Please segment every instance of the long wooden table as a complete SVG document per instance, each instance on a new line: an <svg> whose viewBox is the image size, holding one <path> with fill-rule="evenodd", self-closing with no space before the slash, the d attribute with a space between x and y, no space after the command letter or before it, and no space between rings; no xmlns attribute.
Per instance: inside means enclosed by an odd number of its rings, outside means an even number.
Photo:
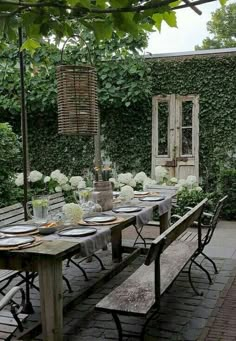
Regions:
<svg viewBox="0 0 236 341"><path fill-rule="evenodd" d="M46 240L40 245L26 249L10 251L0 251L0 268L27 271L34 271L38 272L39 277L41 312L43 335L45 341L63 341L63 301L62 278L62 264L63 260L74 255L80 251L80 243L75 241L67 241L62 239L50 241ZM111 232L112 256L114 262L121 262L122 258L122 230L135 223L137 217L132 216L124 216L124 220L116 224L110 225ZM161 217L161 229L162 231L168 227L168 211Z"/></svg>

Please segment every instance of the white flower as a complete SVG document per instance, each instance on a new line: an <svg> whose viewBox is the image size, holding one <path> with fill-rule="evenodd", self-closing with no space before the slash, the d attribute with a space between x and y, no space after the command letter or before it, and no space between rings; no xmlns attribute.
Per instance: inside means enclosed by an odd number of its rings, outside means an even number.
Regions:
<svg viewBox="0 0 236 341"><path fill-rule="evenodd" d="M170 180L171 183L173 184L177 184L178 180L176 177L172 177Z"/></svg>
<svg viewBox="0 0 236 341"><path fill-rule="evenodd" d="M197 183L197 181L196 176L190 175L189 175L186 180L186 184L190 186L192 186Z"/></svg>
<svg viewBox="0 0 236 341"><path fill-rule="evenodd" d="M80 205L73 203L67 203L69 204L65 204L62 208L62 211L65 215L67 219L71 221L71 223L76 224L80 221L83 215L83 211Z"/></svg>
<svg viewBox="0 0 236 341"><path fill-rule="evenodd" d="M134 178L134 180L138 183L142 183L147 179L147 175L143 172L140 172L136 174Z"/></svg>
<svg viewBox="0 0 236 341"><path fill-rule="evenodd" d="M136 182L134 178L133 178L129 181L128 185L134 188L136 186Z"/></svg>
<svg viewBox="0 0 236 341"><path fill-rule="evenodd" d="M120 198L126 200L124 201L128 201L134 198L134 191L132 187L127 185L126 185L122 187L121 186L121 191L119 196Z"/></svg>
<svg viewBox="0 0 236 341"><path fill-rule="evenodd" d="M185 188L180 184L179 183L175 185L175 188L177 188L177 192L179 192L183 190Z"/></svg>
<svg viewBox="0 0 236 341"><path fill-rule="evenodd" d="M44 179L44 183L46 183L50 182L51 179L50 176L45 176Z"/></svg>
<svg viewBox="0 0 236 341"><path fill-rule="evenodd" d="M180 179L178 182L178 183L180 186L184 186L184 188L187 184L186 185L186 180L184 179Z"/></svg>
<svg viewBox="0 0 236 341"><path fill-rule="evenodd" d="M67 183L67 184L62 185L62 189L63 191L67 191L71 190L71 186Z"/></svg>
<svg viewBox="0 0 236 341"><path fill-rule="evenodd" d="M51 171L50 177L53 179L51 180L56 180L56 182L58 178L61 173L60 170L56 169L58 170L56 170L52 172Z"/></svg>
<svg viewBox="0 0 236 341"><path fill-rule="evenodd" d="M120 187L120 183L114 178L110 178L109 181L114 184L114 188L117 189Z"/></svg>
<svg viewBox="0 0 236 341"><path fill-rule="evenodd" d="M155 174L157 182L160 183L164 181L164 177L165 179L168 175L168 171L165 168L161 166L157 166L155 169Z"/></svg>
<svg viewBox="0 0 236 341"><path fill-rule="evenodd" d="M82 189L86 187L86 182L83 180L81 180L78 184L77 189Z"/></svg>
<svg viewBox="0 0 236 341"><path fill-rule="evenodd" d="M36 170L32 171L31 171L28 178L29 181L34 183L35 182L40 181L42 179L43 175L42 173Z"/></svg>
<svg viewBox="0 0 236 341"><path fill-rule="evenodd" d="M129 184L129 183L133 177L131 173L122 173L118 175L118 182L124 184Z"/></svg>
<svg viewBox="0 0 236 341"><path fill-rule="evenodd" d="M83 181L83 178L80 176L72 176L69 181L72 187L75 188L77 187L80 181Z"/></svg>
<svg viewBox="0 0 236 341"><path fill-rule="evenodd" d="M15 181L16 186L23 186L24 182L24 180L23 173L19 173L16 178Z"/></svg>
<svg viewBox="0 0 236 341"><path fill-rule="evenodd" d="M60 186L56 186L55 188L55 192L61 192L62 191L62 187Z"/></svg>
<svg viewBox="0 0 236 341"><path fill-rule="evenodd" d="M67 183L68 181L68 177L62 173L60 173L57 179L58 184L62 186L63 185Z"/></svg>
<svg viewBox="0 0 236 341"><path fill-rule="evenodd" d="M197 189L195 190L199 192L203 190L200 186L198 186L194 189Z"/></svg>
<svg viewBox="0 0 236 341"><path fill-rule="evenodd" d="M143 185L143 190L145 190L147 186L151 186L156 184L156 180L152 179L148 177L144 180Z"/></svg>

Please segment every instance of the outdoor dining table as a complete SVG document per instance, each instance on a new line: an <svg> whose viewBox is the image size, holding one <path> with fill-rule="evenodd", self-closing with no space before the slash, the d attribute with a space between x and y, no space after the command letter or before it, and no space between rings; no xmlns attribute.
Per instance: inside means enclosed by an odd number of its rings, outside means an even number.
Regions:
<svg viewBox="0 0 236 341"><path fill-rule="evenodd" d="M44 235L42 243L36 246L17 250L5 251L0 250L0 269L9 269L25 271L33 271L38 272L39 277L41 316L43 335L43 340L48 341L63 341L63 299L62 276L62 264L63 260L71 257L75 254L80 253L81 247L81 239L74 238L70 240L63 238L55 238L49 239ZM131 213L125 215L120 215L124 218L118 223L99 227L95 226L99 229L109 230L111 234L112 254L112 258L114 262L122 262L122 230L137 222L137 217ZM171 199L166 197L167 202L161 216L161 232L168 227L168 211L171 205ZM158 201L152 204L153 209L157 208L161 205ZM143 206L150 205L142 202L141 205Z"/></svg>

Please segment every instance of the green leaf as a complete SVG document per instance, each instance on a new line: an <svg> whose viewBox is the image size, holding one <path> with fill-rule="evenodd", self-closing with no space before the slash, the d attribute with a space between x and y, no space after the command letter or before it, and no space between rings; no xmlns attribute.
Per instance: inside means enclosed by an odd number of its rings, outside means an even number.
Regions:
<svg viewBox="0 0 236 341"><path fill-rule="evenodd" d="M25 50L29 50L31 53L32 55L35 51L35 50L41 46L39 42L34 39L28 38L30 39L28 39L23 43L21 47L21 51L25 49Z"/></svg>
<svg viewBox="0 0 236 341"><path fill-rule="evenodd" d="M224 6L226 4L227 0L219 0L221 5Z"/></svg>
<svg viewBox="0 0 236 341"><path fill-rule="evenodd" d="M96 6L97 6L102 9L105 9L106 7L106 0L96 0Z"/></svg>
<svg viewBox="0 0 236 341"><path fill-rule="evenodd" d="M95 21L91 23L91 27L93 28L95 36L97 40L110 39L112 36L112 23L107 21Z"/></svg>
<svg viewBox="0 0 236 341"><path fill-rule="evenodd" d="M163 13L163 18L170 27L177 27L177 24L176 13L173 11L169 12L167 12Z"/></svg>
<svg viewBox="0 0 236 341"><path fill-rule="evenodd" d="M133 35L137 35L138 33L138 27L134 21L133 18L134 18L134 14L132 13L113 13L114 23L117 28L122 31L132 33Z"/></svg>
<svg viewBox="0 0 236 341"><path fill-rule="evenodd" d="M163 14L161 13L155 13L157 14L152 15L152 19L153 19L155 23L155 27L157 28L160 33L161 31L161 26L163 19Z"/></svg>

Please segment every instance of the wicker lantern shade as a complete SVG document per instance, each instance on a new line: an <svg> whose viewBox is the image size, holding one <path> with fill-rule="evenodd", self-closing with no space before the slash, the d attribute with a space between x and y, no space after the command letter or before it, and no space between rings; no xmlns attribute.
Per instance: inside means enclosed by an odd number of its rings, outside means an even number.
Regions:
<svg viewBox="0 0 236 341"><path fill-rule="evenodd" d="M57 67L57 81L58 103L58 130L59 134L64 134L69 135L73 134L90 135L96 135L98 131L98 111L97 88L97 77L95 68L89 65L61 65Z"/></svg>

